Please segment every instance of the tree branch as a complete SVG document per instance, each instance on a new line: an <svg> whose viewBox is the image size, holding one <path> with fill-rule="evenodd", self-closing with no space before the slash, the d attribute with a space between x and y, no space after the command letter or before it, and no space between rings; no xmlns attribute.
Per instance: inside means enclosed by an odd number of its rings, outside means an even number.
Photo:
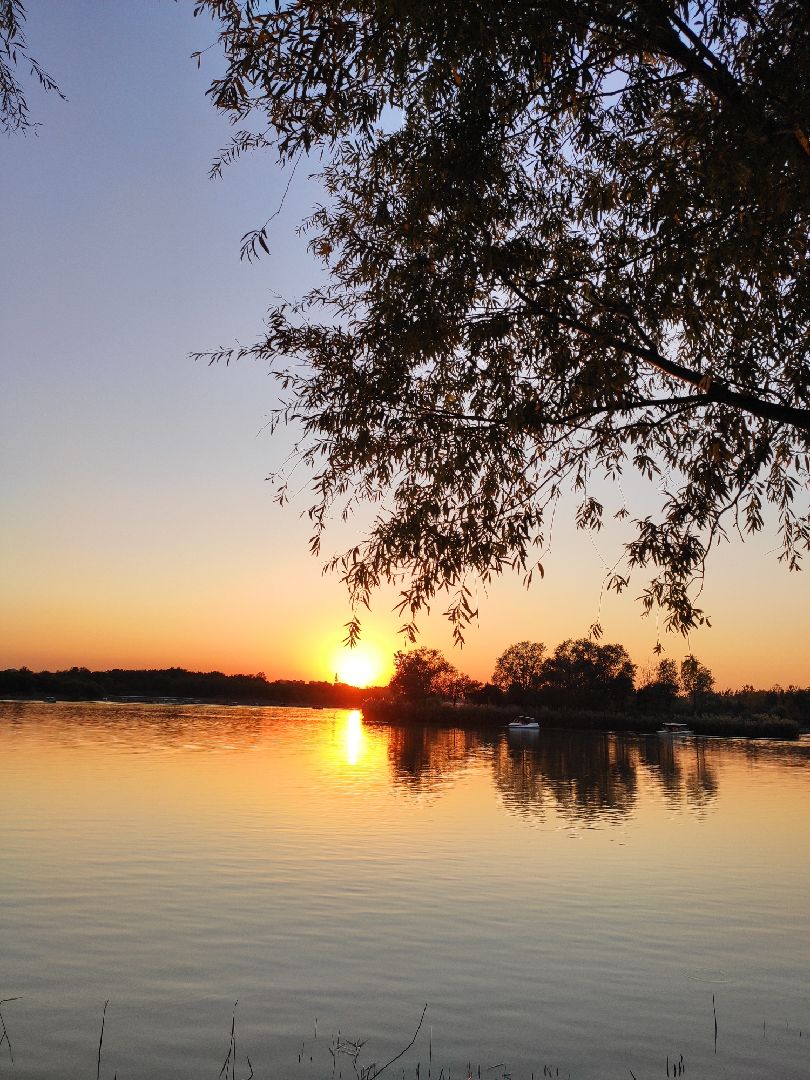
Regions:
<svg viewBox="0 0 810 1080"><path fill-rule="evenodd" d="M706 400L748 412L761 418L788 425L810 435L810 410L779 404L746 392L734 390L718 378L713 378L710 373L696 372L670 359L649 345L643 346L592 326L582 320L554 311L530 296L505 274L501 274L501 279L527 306L532 312L582 333L593 339L643 361L665 374L700 390L705 396Z"/></svg>

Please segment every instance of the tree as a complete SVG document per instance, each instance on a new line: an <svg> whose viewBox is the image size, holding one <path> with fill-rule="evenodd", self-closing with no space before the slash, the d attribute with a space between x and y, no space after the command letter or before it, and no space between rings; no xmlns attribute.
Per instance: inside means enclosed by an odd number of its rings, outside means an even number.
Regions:
<svg viewBox="0 0 810 1080"><path fill-rule="evenodd" d="M491 682L505 692L516 690L522 693L536 692L541 685L545 651L545 644L538 642L521 641L508 647L497 660Z"/></svg>
<svg viewBox="0 0 810 1080"><path fill-rule="evenodd" d="M423 647L408 651L397 651L394 656L394 666L395 672L390 683L390 689L394 696L412 700L421 700L431 696L446 696L451 683L459 674L453 665L449 663L439 650Z"/></svg>
<svg viewBox="0 0 810 1080"><path fill-rule="evenodd" d="M674 660L665 658L660 660L657 666L655 682L659 685L668 687L673 693L677 693L679 685L677 666Z"/></svg>
<svg viewBox="0 0 810 1080"><path fill-rule="evenodd" d="M227 67L209 88L214 104L240 124L257 114L260 128L241 127L213 164L214 176L247 150L273 149L284 166L315 156L328 199L305 224L313 251L327 266L330 280L297 303L271 309L266 338L244 348L217 350L208 358L288 358L276 371L292 397L278 415L304 429L301 457L315 468L314 551L335 503L368 500L383 505L365 539L331 561L359 606L383 580L404 578L401 601L412 637L416 614L444 589L457 637L474 613L467 576L489 577L513 566L531 581L555 505L568 488L577 493L577 525L598 530L607 510L599 480L606 481L614 515L629 522L625 567L608 575L607 586L622 591L635 567L651 571L641 596L646 611L661 604L670 627L686 631L706 618L694 599L710 550L728 535L761 530L767 503L775 509L784 563L796 570L810 544L806 491L810 462L808 214L810 210L810 18L805 0L558 0L432 4L419 0L291 0L270 10L253 0L197 0L194 10L218 20ZM45 88L59 90L26 50L21 0L0 0L0 124L8 130L31 124L14 68L22 59ZM640 474L659 498L656 512L632 509L609 483L627 471ZM248 259L267 251L272 217L242 239Z"/></svg>
<svg viewBox="0 0 810 1080"><path fill-rule="evenodd" d="M553 704L607 708L620 707L628 701L633 691L635 668L624 648L618 644L599 644L589 639L567 640L560 644L544 664L543 683L546 694Z"/></svg>
<svg viewBox="0 0 810 1080"><path fill-rule="evenodd" d="M674 706L678 695L679 685L677 666L674 660L664 658L659 661L651 675L637 691L637 700L640 706L655 713L669 713Z"/></svg>
<svg viewBox="0 0 810 1080"><path fill-rule="evenodd" d="M64 96L55 82L29 52L23 29L26 14L22 0L0 0L0 129L4 132L25 131L35 126L30 116L25 92L16 74L17 67L26 68L44 90L56 92L64 100Z"/></svg>
<svg viewBox="0 0 810 1080"><path fill-rule="evenodd" d="M693 655L689 655L681 662L680 671L680 679L684 694L690 701L693 711L697 711L699 706L705 703L707 696L712 690L714 683L714 679L710 670L696 659Z"/></svg>
<svg viewBox="0 0 810 1080"><path fill-rule="evenodd" d="M302 158L315 160L327 198L304 225L329 279L298 303L271 309L266 337L249 347L213 352L211 359L251 356L272 361L291 397L278 415L304 428L301 455L314 469L314 551L337 504L369 500L381 507L365 539L328 562L344 578L354 605L363 605L383 579L401 579L405 632L441 589L458 636L474 612L468 575L488 578L511 566L532 580L558 499L573 489L578 526L597 530L609 512L627 523L626 565L609 574L607 586L622 591L635 568L651 574L641 593L645 611L661 604L670 627L684 631L705 619L695 597L708 554L727 534L759 531L771 504L786 565L795 570L810 544L807 486L810 456L808 216L810 212L810 22L806 0L568 0L437 3L412 0L291 0L271 6L251 0L196 0L195 14L209 13L219 25L227 70L209 88L213 102L239 125L232 142L214 161L214 174L248 150L269 149L292 170ZM9 131L31 124L16 67L27 64L45 88L57 89L24 45L21 0L0 0L0 124ZM613 480L636 472L651 488L630 506ZM243 254L252 259L273 243L268 223L244 237Z"/></svg>
<svg viewBox="0 0 810 1080"><path fill-rule="evenodd" d="M452 667L450 672L439 677L433 687L433 693L437 696L450 700L454 703L461 701L475 700L480 694L483 689L482 684Z"/></svg>
<svg viewBox="0 0 810 1080"><path fill-rule="evenodd" d="M246 0L200 0L196 7L219 20L228 69L209 89L215 104L241 125L256 113L262 130L241 128L214 164L214 173L248 149L272 148L283 165L314 157L328 198L306 223L312 249L328 269L329 280L298 303L271 309L266 337L252 346L209 354L215 360L248 355L274 362L291 399L278 415L304 429L302 456L314 469L314 550L336 503L378 502L381 507L365 539L327 563L341 574L357 606L385 579L403 577L401 601L411 635L417 613L443 589L457 634L473 614L468 574L487 578L513 566L530 580L557 501L569 487L577 494L577 525L598 530L607 510L628 521L626 565L609 576L608 586L622 591L634 568L648 568L642 605L664 607L668 626L684 631L705 619L694 597L709 551L732 529L740 535L761 529L767 502L776 508L784 562L795 570L810 542L805 492L810 447L808 218L810 211L810 21L805 0L550 0L546 3L296 0L269 12ZM657 511L643 495L635 511L611 482L629 470L648 480ZM243 253L250 258L269 248L267 225L245 237Z"/></svg>
<svg viewBox="0 0 810 1080"><path fill-rule="evenodd" d="M365 539L328 563L344 577L354 605L362 605L382 580L403 577L401 601L411 635L417 613L442 589L458 635L473 613L468 574L487 578L513 566L531 580L559 498L570 488L578 498L577 525L596 530L609 512L627 522L626 566L609 574L608 586L621 591L636 567L652 574L641 591L645 611L661 604L669 626L685 631L704 619L695 595L710 550L730 533L758 531L771 504L786 565L796 570L810 542L806 495L810 457L808 215L810 211L810 22L806 0L568 0L437 3L412 0L291 0L271 6L251 0L196 0L195 14L209 13L219 24L227 69L209 88L214 104L242 127L213 164L214 175L247 150L270 149L292 170L303 157L317 161L327 198L304 225L314 252L326 265L329 279L296 305L282 303L269 312L267 337L248 347L211 353L212 359L247 355L272 361L291 398L279 415L303 427L302 457L314 467L314 550L336 503L370 500L381 507ZM21 0L0 0L0 124L8 130L30 126L24 93L14 71L25 63L46 89L56 87L26 50ZM645 494L632 506L611 482L628 471L649 482L656 510ZM243 238L247 258L270 249L269 222Z"/></svg>

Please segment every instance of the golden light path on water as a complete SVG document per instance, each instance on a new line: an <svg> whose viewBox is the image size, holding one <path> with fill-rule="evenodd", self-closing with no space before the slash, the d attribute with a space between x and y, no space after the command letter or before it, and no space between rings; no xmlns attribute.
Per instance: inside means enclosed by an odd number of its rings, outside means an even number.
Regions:
<svg viewBox="0 0 810 1080"><path fill-rule="evenodd" d="M360 710L351 710L346 719L345 736L346 760L349 765L356 766L361 760L364 755L366 747L361 714Z"/></svg>

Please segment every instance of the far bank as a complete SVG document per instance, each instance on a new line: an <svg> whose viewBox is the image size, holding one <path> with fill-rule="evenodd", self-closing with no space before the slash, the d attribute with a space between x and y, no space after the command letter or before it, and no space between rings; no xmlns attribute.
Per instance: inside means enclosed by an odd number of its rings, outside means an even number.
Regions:
<svg viewBox="0 0 810 1080"><path fill-rule="evenodd" d="M364 719L373 723L407 724L475 729L504 729L520 715L529 715L539 722L541 733L544 728L603 731L624 731L645 734L661 731L664 721L661 716L647 715L630 711L622 712L581 709L558 709L542 706L527 710L515 705L455 703L437 700L403 701L379 699L365 701L362 706ZM679 714L677 719L684 721L694 735L797 740L803 731L797 719L770 714L736 715L728 713Z"/></svg>

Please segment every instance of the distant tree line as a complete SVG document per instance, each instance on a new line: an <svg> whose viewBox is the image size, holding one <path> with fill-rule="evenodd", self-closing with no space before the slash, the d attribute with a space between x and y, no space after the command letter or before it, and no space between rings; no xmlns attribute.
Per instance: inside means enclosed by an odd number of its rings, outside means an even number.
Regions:
<svg viewBox="0 0 810 1080"><path fill-rule="evenodd" d="M423 647L394 654L395 672L389 688L392 699L413 702L433 698L474 704L515 705L528 711L546 707L556 711L593 709L602 712L634 712L652 716L665 716L678 713L712 713L734 716L768 715L794 721L803 727L810 726L810 688L780 687L759 691L748 685L738 691L715 692L712 671L692 654L679 663L667 658L640 673L622 645L568 638L550 653L543 642L522 641L509 646L498 658L490 681L485 684L473 680L456 669L438 650Z"/></svg>
<svg viewBox="0 0 810 1080"><path fill-rule="evenodd" d="M269 681L263 673L227 675L220 672L192 672L178 667L145 670L121 669L95 672L81 666L54 672L46 671L35 672L25 668L0 670L0 698L37 698L52 697L62 700L155 700L162 699L245 704L308 705L353 708L372 692L337 682L290 680Z"/></svg>
<svg viewBox="0 0 810 1080"><path fill-rule="evenodd" d="M192 672L181 668L92 670L75 666L65 670L35 672L26 668L0 670L0 698L21 699L182 701L338 708L355 708L376 699L415 703L433 700L477 706L512 706L527 712L544 709L571 713L584 710L652 716L712 714L730 717L771 717L791 721L805 729L810 728L810 688L775 686L765 691L746 684L741 690L716 692L711 671L694 656L687 656L679 665L667 658L640 672L621 645L582 639L568 639L549 652L543 642L521 641L509 646L497 659L490 681L482 684L457 669L439 650L422 647L394 654L394 674L388 687L360 688L337 682L267 679L264 673L227 675L220 672Z"/></svg>

